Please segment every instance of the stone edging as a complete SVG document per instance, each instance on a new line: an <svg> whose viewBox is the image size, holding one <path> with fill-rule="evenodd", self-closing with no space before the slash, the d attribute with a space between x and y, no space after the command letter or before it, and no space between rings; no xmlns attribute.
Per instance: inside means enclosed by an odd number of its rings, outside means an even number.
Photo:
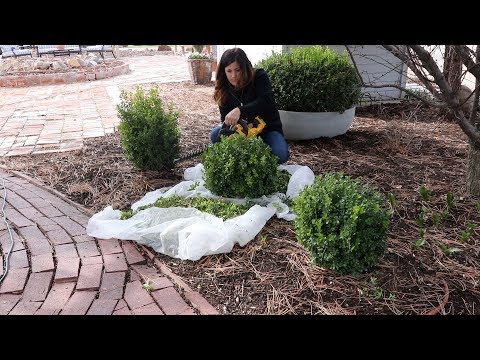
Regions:
<svg viewBox="0 0 480 360"><path fill-rule="evenodd" d="M45 85L62 84L98 80L126 74L130 71L128 63L122 63L122 64L114 67L86 73L71 71L73 72L61 73L42 74L34 75L30 74L24 75L12 75L0 76L0 87L24 87L38 85Z"/></svg>
<svg viewBox="0 0 480 360"><path fill-rule="evenodd" d="M146 247L144 245L140 245L141 248L154 263L160 271L179 287L183 291L183 295L191 304L195 308L199 311L201 315L218 315L220 314L201 294L196 291L192 290L181 278L181 277L175 274L160 260Z"/></svg>

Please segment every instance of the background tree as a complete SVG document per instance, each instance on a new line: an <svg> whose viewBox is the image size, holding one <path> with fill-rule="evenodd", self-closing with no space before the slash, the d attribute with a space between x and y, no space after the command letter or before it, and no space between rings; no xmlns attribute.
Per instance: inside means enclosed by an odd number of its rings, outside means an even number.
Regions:
<svg viewBox="0 0 480 360"><path fill-rule="evenodd" d="M201 53L203 51L204 45L192 45L192 46L195 51L196 52Z"/></svg>
<svg viewBox="0 0 480 360"><path fill-rule="evenodd" d="M480 124L478 118L478 110L480 75L480 46L454 45L431 45L427 46L415 45L382 45L386 50L399 59L413 72L417 82L421 83L430 93L434 100L430 100L416 92L396 84L374 85L366 83L362 78L362 86L368 88L375 88L392 87L400 89L410 95L419 99L430 106L442 107L448 110L452 117L468 137L470 146L466 174L466 190L473 195L480 195ZM467 74L471 74L475 79L473 89L461 84ZM360 77L350 46L345 46ZM441 55L441 59L436 56L441 48L445 49ZM439 66L443 61L443 67Z"/></svg>

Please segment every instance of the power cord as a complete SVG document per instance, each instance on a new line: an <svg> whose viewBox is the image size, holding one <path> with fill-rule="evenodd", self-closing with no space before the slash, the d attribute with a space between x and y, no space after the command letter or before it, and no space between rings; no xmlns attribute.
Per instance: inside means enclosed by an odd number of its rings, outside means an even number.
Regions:
<svg viewBox="0 0 480 360"><path fill-rule="evenodd" d="M5 179L2 179L2 184L4 191L3 203L2 204L1 210L4 222L5 222L10 238L11 244L10 248L8 252L5 256L4 267L4 272L2 276L0 278L0 285L8 273L9 267L9 258L14 246L14 242L12 232L9 224L8 224L6 215L5 211L5 207L7 195L7 189L5 185Z"/></svg>

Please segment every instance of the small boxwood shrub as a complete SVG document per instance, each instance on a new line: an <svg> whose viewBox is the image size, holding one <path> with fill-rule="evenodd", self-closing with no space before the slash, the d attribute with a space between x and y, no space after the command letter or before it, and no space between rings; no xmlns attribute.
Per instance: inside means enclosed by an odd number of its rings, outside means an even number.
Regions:
<svg viewBox="0 0 480 360"><path fill-rule="evenodd" d="M359 103L361 89L360 82L354 67L350 62L348 56L345 52L341 55L326 47L317 45L290 49L288 53L274 53L258 63L257 67L264 68L270 78L278 109L287 111L306 112L342 112Z"/></svg>
<svg viewBox="0 0 480 360"><path fill-rule="evenodd" d="M178 126L178 119L179 113L173 110L171 106L166 109L158 93L158 88L152 88L146 93L140 86L132 94L123 90L120 97L121 103L117 105L117 111L121 120L119 127L121 135L121 142L124 153L127 159L141 169L148 170L172 169L174 165L174 160L178 157L180 150L179 144L180 136L180 132Z"/></svg>
<svg viewBox="0 0 480 360"><path fill-rule="evenodd" d="M255 137L248 139L244 136L237 134L226 137L222 137L221 141L214 144L207 149L202 155L202 161L205 171L204 178L206 187L216 195L228 197L255 198L265 195L270 195L274 193L284 186L285 176L279 176L278 171L277 157L271 151L268 145L260 137Z"/></svg>
<svg viewBox="0 0 480 360"><path fill-rule="evenodd" d="M386 248L386 235L390 222L392 212L385 207L386 203L383 195L357 180L353 180L341 173L328 173L322 176L317 176L313 184L304 188L295 201L293 209L297 216L294 221L298 241L309 251L315 263L319 265L336 271L341 274L353 274L362 272L377 264L379 258L383 255Z"/></svg>

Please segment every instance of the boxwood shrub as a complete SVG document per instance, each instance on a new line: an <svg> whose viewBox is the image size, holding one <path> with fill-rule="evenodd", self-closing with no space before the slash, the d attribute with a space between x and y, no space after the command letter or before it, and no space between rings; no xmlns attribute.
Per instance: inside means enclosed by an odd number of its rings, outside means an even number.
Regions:
<svg viewBox="0 0 480 360"><path fill-rule="evenodd" d="M293 209L297 216L294 221L295 230L298 241L309 251L315 263L323 267L331 269L341 274L353 274L365 271L376 265L386 249L386 236L389 226L392 213L386 206L385 200L383 195L369 186L340 173L328 173L322 176L317 176L313 184L304 188L295 201Z"/></svg>
<svg viewBox="0 0 480 360"><path fill-rule="evenodd" d="M202 155L202 161L205 171L204 178L206 187L216 195L228 197L253 198L269 195L286 188L284 182L290 179L279 175L277 158L271 151L268 145L259 137L255 137L248 139L244 136L237 134L226 137L222 137L221 141L210 146Z"/></svg>
<svg viewBox="0 0 480 360"><path fill-rule="evenodd" d="M361 88L358 76L346 53L339 54L325 46L316 45L290 49L292 51L285 53L275 53L259 62L257 66L265 69L271 79L272 87L277 103L278 109L287 111L306 112L341 112L352 107L359 102Z"/></svg>
<svg viewBox="0 0 480 360"><path fill-rule="evenodd" d="M158 89L155 87L146 92L141 87L137 87L133 93L122 91L120 96L121 102L117 106L118 115L121 120L119 127L121 135L121 142L124 153L127 159L141 169L146 170L152 170L171 169L174 165L174 160L178 157L180 150L179 144L180 136L180 132L178 126L178 119L179 113L173 110L172 105L166 109L164 104L159 96Z"/></svg>

